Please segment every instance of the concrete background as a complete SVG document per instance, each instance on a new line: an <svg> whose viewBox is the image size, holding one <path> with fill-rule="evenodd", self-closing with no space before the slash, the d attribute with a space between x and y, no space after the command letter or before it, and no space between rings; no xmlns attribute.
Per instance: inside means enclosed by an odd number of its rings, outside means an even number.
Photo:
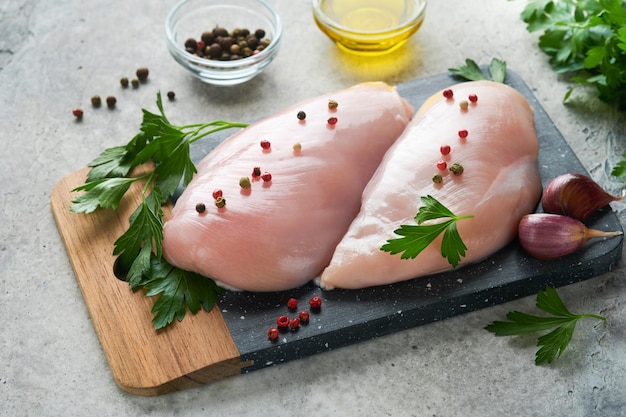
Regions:
<svg viewBox="0 0 626 417"><path fill-rule="evenodd" d="M296 101L368 80L382 80L392 84L441 73L471 57L483 65L496 55L525 80L593 177L612 192L621 192L623 184L607 175L626 147L626 116L595 100L593 92L578 91L569 105L561 103L569 84L566 78L555 75L519 16L526 1L478 0L432 0L423 27L407 45L385 59L363 59L343 54L315 27L307 0L273 1L285 21L285 33L280 55L264 74L244 85L226 89L204 85L187 74L170 58L164 42L163 21L174 1L75 0L1 0L0 7L0 307L0 415L5 416L214 416L305 416L309 415L454 417L461 416L623 416L626 408L626 284L623 265L600 277L558 290L572 312L593 312L607 316L607 323L581 322L567 351L552 366L534 366L535 338L496 338L481 328L512 310L534 311L534 296L501 305L194 389L154 398L135 397L120 390L113 380L72 271L49 207L50 192L60 178L83 167L105 148L126 143L135 133L141 118L140 107L154 108L155 91L175 90L178 98L169 110L169 119L194 122L214 119L249 120L266 115ZM150 82L136 90L120 90L119 77L132 75L139 65L150 67ZM88 101L93 94L118 96L118 108L93 110ZM79 106L85 110L83 121L77 124L70 111ZM612 205L624 222L624 203Z"/></svg>

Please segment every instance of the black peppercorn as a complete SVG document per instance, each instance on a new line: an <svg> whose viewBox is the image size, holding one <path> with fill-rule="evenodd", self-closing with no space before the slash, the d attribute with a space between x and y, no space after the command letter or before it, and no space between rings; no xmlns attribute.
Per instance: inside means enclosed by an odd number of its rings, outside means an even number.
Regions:
<svg viewBox="0 0 626 417"><path fill-rule="evenodd" d="M303 111L299 111L297 114L297 118L300 120L304 120L306 117L306 113Z"/></svg>
<svg viewBox="0 0 626 417"><path fill-rule="evenodd" d="M206 207L204 203L197 203L196 206L196 211L199 213L203 213L206 209Z"/></svg>
<svg viewBox="0 0 626 417"><path fill-rule="evenodd" d="M215 42L215 37L214 33L210 31L206 31L201 36L201 40L206 44L204 45L209 45Z"/></svg>
<svg viewBox="0 0 626 417"><path fill-rule="evenodd" d="M136 70L136 75L138 79L138 80L143 82L147 80L149 73L149 72L148 68L144 67L141 67Z"/></svg>
<svg viewBox="0 0 626 417"><path fill-rule="evenodd" d="M222 49L220 45L216 43L213 43L209 48L208 46L208 51L207 55L211 57L212 58L219 58L222 54Z"/></svg>
<svg viewBox="0 0 626 417"><path fill-rule="evenodd" d="M258 29L255 31L255 35L259 40L265 37L265 31L262 29Z"/></svg>
<svg viewBox="0 0 626 417"><path fill-rule="evenodd" d="M216 36L220 36L225 37L229 36L229 35L228 31L225 28L221 27L215 27L213 30L213 34Z"/></svg>
<svg viewBox="0 0 626 417"><path fill-rule="evenodd" d="M108 96L106 99L107 106L112 109L113 108L115 107L116 103L116 98L113 96Z"/></svg>
<svg viewBox="0 0 626 417"><path fill-rule="evenodd" d="M195 39L191 38L187 39L184 45L186 49L194 50L194 52L197 48L197 42Z"/></svg>
<svg viewBox="0 0 626 417"><path fill-rule="evenodd" d="M175 98L175 92L173 91L168 91L167 95L170 100L174 100Z"/></svg>

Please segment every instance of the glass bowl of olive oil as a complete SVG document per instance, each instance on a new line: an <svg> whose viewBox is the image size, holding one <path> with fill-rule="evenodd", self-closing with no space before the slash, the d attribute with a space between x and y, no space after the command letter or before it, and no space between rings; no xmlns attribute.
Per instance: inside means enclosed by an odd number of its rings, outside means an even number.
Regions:
<svg viewBox="0 0 626 417"><path fill-rule="evenodd" d="M313 17L319 28L344 51L362 55L382 55L397 49L405 43L421 27L425 14L427 0L313 0Z"/></svg>

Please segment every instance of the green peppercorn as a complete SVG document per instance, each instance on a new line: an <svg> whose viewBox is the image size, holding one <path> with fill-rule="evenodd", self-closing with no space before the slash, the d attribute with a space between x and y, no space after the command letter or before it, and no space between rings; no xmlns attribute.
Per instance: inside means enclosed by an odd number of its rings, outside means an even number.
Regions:
<svg viewBox="0 0 626 417"><path fill-rule="evenodd" d="M114 108L116 104L116 98L113 96L108 96L106 99L106 101L108 108Z"/></svg>
<svg viewBox="0 0 626 417"><path fill-rule="evenodd" d="M451 172L455 175L460 175L463 173L464 169L461 164L455 163L454 163L450 165L449 170Z"/></svg>
<svg viewBox="0 0 626 417"><path fill-rule="evenodd" d="M217 208L223 208L226 204L226 200L222 197L220 196L215 199L215 204Z"/></svg>
<svg viewBox="0 0 626 417"><path fill-rule="evenodd" d="M247 189L251 187L251 182L249 177L244 177L240 178L239 184L241 188Z"/></svg>
<svg viewBox="0 0 626 417"><path fill-rule="evenodd" d="M139 81L143 82L147 80L149 73L149 72L148 68L144 67L141 67L136 70L136 75Z"/></svg>
<svg viewBox="0 0 626 417"><path fill-rule="evenodd" d="M332 99L331 98L328 102L328 108L331 109L337 109L338 105L338 102Z"/></svg>
<svg viewBox="0 0 626 417"><path fill-rule="evenodd" d="M139 80L135 78L134 77L131 81L131 83L134 88L138 88L139 86Z"/></svg>
<svg viewBox="0 0 626 417"><path fill-rule="evenodd" d="M100 107L101 105L101 97L97 95L95 95L91 97L91 102L93 107Z"/></svg>
<svg viewBox="0 0 626 417"><path fill-rule="evenodd" d="M442 175L439 173L435 173L432 177L432 179L433 183L438 184L442 183L443 179Z"/></svg>
<svg viewBox="0 0 626 417"><path fill-rule="evenodd" d="M123 77L120 79L120 83L123 88L127 88L129 84L129 81L127 77Z"/></svg>

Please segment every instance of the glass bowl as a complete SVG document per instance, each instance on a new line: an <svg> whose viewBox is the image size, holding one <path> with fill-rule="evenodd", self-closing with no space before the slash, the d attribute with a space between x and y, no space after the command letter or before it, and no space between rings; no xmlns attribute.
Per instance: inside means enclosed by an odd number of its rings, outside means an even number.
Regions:
<svg viewBox="0 0 626 417"><path fill-rule="evenodd" d="M313 0L312 5L314 20L320 29L343 50L360 55L380 55L388 53L400 47L419 29L424 19L427 0Z"/></svg>
<svg viewBox="0 0 626 417"><path fill-rule="evenodd" d="M277 56L283 31L282 19L271 6L262 0L231 0L227 2L218 0L184 0L173 7L166 19L165 30L168 49L175 60L195 77L209 84L224 86L236 85L247 81L259 74ZM213 31L217 27L225 28L232 36L234 29L248 29L252 37L258 28L266 32L262 38L270 42L260 51L247 50L241 45L238 53L231 53L223 57L210 58L204 51L211 46L201 41L203 34ZM191 39L196 41L195 52L188 42ZM208 38L208 43L222 43Z"/></svg>

